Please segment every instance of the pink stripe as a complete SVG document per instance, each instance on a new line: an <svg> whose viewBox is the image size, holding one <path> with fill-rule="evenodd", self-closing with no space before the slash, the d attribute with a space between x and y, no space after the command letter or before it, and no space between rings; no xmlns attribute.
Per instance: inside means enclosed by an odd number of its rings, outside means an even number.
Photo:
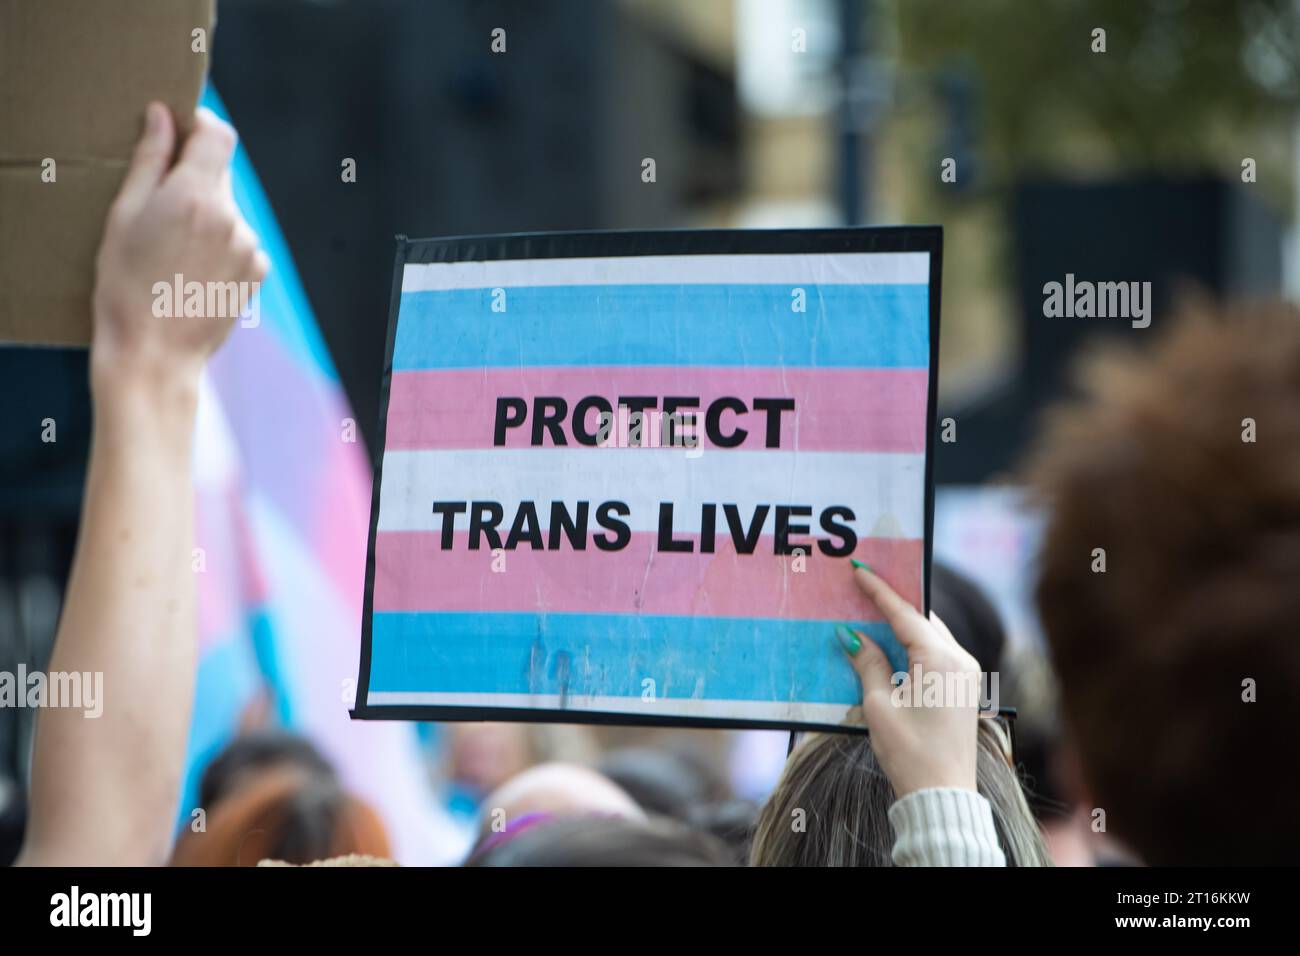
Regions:
<svg viewBox="0 0 1300 956"><path fill-rule="evenodd" d="M483 449L493 447L496 402L499 397L519 397L528 402L528 421L506 432L505 447L529 447L535 396L560 396L567 401L569 414L563 425L568 445L577 447L570 422L575 405L586 396L600 396L614 406L621 396L699 397L698 432L703 435L703 412L716 397L738 397L752 411L740 417L729 410L722 415L721 426L729 434L739 425L749 432L740 448L753 450L765 448L767 413L752 410L754 398L794 398L796 411L781 413L781 448L823 451L921 452L924 448L928 379L926 370L691 367L577 367L524 366L478 370L401 371L393 373L387 424L387 449ZM590 408L586 428L594 434L599 414ZM543 439L545 446L553 445L548 433Z"/></svg>
<svg viewBox="0 0 1300 956"><path fill-rule="evenodd" d="M853 585L848 558L828 558L814 548L802 573L793 570L794 557L773 555L773 538L763 537L753 555L737 556L728 536L719 536L714 554L658 552L655 532L635 532L626 548L613 553L594 549L574 552L565 540L560 551L534 551L528 548L503 552L505 571L494 571L490 550L468 551L466 534L456 534L454 549L441 551L437 532L381 532L377 535L374 604L375 611L491 611L599 613L844 620L879 620L879 616ZM922 546L920 539L868 539L860 541L854 556L869 564L916 606L920 605Z"/></svg>

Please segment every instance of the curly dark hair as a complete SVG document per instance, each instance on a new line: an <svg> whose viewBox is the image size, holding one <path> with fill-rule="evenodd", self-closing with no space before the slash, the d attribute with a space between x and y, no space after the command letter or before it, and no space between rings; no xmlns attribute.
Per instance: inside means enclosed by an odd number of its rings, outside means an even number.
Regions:
<svg viewBox="0 0 1300 956"><path fill-rule="evenodd" d="M1107 828L1152 864L1293 863L1300 857L1293 790L1279 785L1296 750L1290 737L1300 726L1300 376L1300 310L1281 304L1259 304L1219 313L1201 306L1187 312L1147 355L1108 354L1086 365L1083 400L1056 412L1028 472L1049 511L1036 599L1059 680L1067 729L1077 747L1091 798L1106 814Z"/></svg>

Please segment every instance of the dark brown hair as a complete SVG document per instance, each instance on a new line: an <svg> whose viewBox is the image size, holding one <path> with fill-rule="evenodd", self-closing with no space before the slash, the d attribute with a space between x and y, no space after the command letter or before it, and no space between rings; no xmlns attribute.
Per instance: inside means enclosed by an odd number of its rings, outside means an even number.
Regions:
<svg viewBox="0 0 1300 956"><path fill-rule="evenodd" d="M1300 857L1293 791L1282 785L1295 753L1293 735L1300 726L1300 388L1300 311L1280 304L1239 309L1230 315L1189 314L1147 356L1104 355L1085 367L1083 401L1056 412L1029 474L1049 511L1036 598L1060 681L1067 728L1079 751L1087 784L1111 831L1152 864L1292 862ZM1247 679L1258 681L1259 704L1245 702Z"/></svg>
<svg viewBox="0 0 1300 956"><path fill-rule="evenodd" d="M380 818L372 808L343 791L334 780L293 768L269 770L218 802L210 811L203 831L187 830L176 846L172 866L254 866L266 859L301 864L352 854L385 857L390 855L389 841Z"/></svg>

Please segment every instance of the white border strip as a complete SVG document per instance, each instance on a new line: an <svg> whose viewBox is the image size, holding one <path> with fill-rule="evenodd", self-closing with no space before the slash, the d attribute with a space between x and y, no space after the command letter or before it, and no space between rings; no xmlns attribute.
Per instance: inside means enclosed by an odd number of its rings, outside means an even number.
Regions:
<svg viewBox="0 0 1300 956"><path fill-rule="evenodd" d="M842 704L762 701L661 698L646 702L639 697L602 696L571 696L563 700L558 695L442 692L372 692L367 697L370 706L434 706L555 710L626 714L650 717L656 716L687 717L838 725L844 722L852 707Z"/></svg>
<svg viewBox="0 0 1300 956"><path fill-rule="evenodd" d="M828 285L833 284L927 284L930 268L929 252L896 252L892 253L856 253L701 255L571 258L404 264L402 292L515 287L645 284L726 284Z"/></svg>

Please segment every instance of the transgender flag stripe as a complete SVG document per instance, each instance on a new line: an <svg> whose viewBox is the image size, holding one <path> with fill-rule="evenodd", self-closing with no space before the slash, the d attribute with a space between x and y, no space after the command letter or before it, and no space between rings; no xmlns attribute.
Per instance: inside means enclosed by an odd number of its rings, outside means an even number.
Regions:
<svg viewBox="0 0 1300 956"><path fill-rule="evenodd" d="M836 285L806 288L805 312L794 312L790 285L680 285L522 287L502 290L505 312L492 310L499 298L491 288L403 293L393 360L393 370L535 366L643 365L927 368L929 355L928 332L929 291L926 285Z"/></svg>
<svg viewBox="0 0 1300 956"><path fill-rule="evenodd" d="M850 705L859 701L861 690L831 627L825 623L747 618L726 619L572 614L417 614L389 613L374 616L371 690L385 691L482 692L626 696L639 701L647 678L653 680L660 711L672 713L674 700L752 700L764 698ZM886 624L861 624L862 629L882 637L889 633Z"/></svg>
<svg viewBox="0 0 1300 956"><path fill-rule="evenodd" d="M567 258L546 260L544 269L538 268L538 260L442 263L407 263L403 275L402 292L525 286L636 284L684 285L708 283L739 285L752 282L757 268L766 283L817 285L926 284L929 280L929 253L838 253L814 255L678 255L674 256Z"/></svg>
<svg viewBox="0 0 1300 956"><path fill-rule="evenodd" d="M469 550L466 532L456 535L454 550L440 550L438 534L418 532L380 532L380 542L390 558L376 574L374 600L378 611L497 611L534 612L540 604L552 612L591 612L615 614L628 610L628 594L636 594L636 613L680 616L785 618L839 621L861 620L868 609L840 559L827 558L802 535L793 536L808 557L805 571L792 571L792 558L775 554L772 535L761 536L752 555L739 556L725 528L716 540L714 553L699 554L699 533L674 535L697 545L695 553L658 552L655 533L637 532L623 550L604 553L591 544L576 552L564 538L561 553L532 549L526 544L505 553L505 574L492 569L496 561L484 541L477 550ZM922 546L919 539L879 539L862 540L853 554L889 579L906 582L900 593L914 604L920 605L919 581L910 580L911 569L920 563Z"/></svg>
<svg viewBox="0 0 1300 956"><path fill-rule="evenodd" d="M719 421L725 435L740 427L747 432L737 450L760 450L766 446L765 413L753 410L754 398L794 398L794 412L780 412L784 450L822 451L851 450L924 453L926 436L924 415L897 416L898 407L926 407L928 372L914 369L703 368L695 366L644 367L640 366L588 367L518 366L477 370L414 371L393 373L386 446L389 450L493 448L495 423L482 410L494 408L498 397L511 396L526 400L529 416L522 426L506 430L504 448L530 448L535 398L563 398L568 409L562 429L569 447L608 452L615 449L579 445L572 426L573 413L586 398L601 397L615 414L620 397L654 396L658 410L664 397L697 398L697 407L681 406L679 414L696 413L696 432L704 449L713 448L704 427L704 415L716 398L738 397L751 412L739 419L733 411L724 411ZM602 406L587 401L582 422L587 435L596 435ZM644 444L650 444L649 417L643 426ZM553 444L549 431L543 434L546 446Z"/></svg>
<svg viewBox="0 0 1300 956"><path fill-rule="evenodd" d="M501 503L510 517L520 502L576 501L575 489L581 488L582 500L594 502L625 501L632 513L625 520L633 531L657 530L659 502L675 502L675 528L698 532L703 503L722 503L735 503L747 522L759 504L845 505L855 512L853 526L860 536L919 538L923 534L924 455L835 452L806 452L795 455L779 451L743 452L707 451L697 459L687 459L685 451L673 449L556 449L549 448L454 451L399 451L385 456L379 531L439 530L443 519L432 511L433 502L490 499ZM774 516L769 514L763 528L772 534ZM773 501L773 487L790 490Z"/></svg>

